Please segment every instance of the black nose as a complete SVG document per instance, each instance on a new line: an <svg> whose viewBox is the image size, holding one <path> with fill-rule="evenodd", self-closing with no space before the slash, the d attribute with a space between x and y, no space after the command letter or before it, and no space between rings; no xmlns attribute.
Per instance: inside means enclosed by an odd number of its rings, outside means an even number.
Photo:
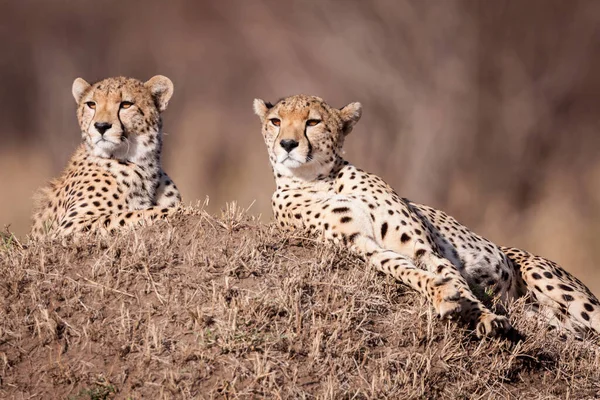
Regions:
<svg viewBox="0 0 600 400"><path fill-rule="evenodd" d="M289 153L290 152L295 148L298 147L299 143L298 141L291 139L285 139L280 141L280 145Z"/></svg>
<svg viewBox="0 0 600 400"><path fill-rule="evenodd" d="M103 122L96 122L94 125L94 126L98 132L102 135L109 129L113 126L112 125L111 123Z"/></svg>

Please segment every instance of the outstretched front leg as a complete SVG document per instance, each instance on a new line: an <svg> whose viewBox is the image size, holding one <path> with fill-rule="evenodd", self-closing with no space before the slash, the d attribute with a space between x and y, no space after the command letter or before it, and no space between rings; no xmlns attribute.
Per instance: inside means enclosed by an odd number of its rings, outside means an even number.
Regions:
<svg viewBox="0 0 600 400"><path fill-rule="evenodd" d="M391 276L420 293L430 300L439 316L443 318L457 318L462 310L459 303L460 297L460 292L453 279L448 279L418 268L410 258L403 254L382 248L374 238L373 227L368 215L358 203L352 202L345 196L339 195L331 197L315 198L300 202L286 209L279 206L275 200L280 199L285 201L289 198L295 198L300 192L285 189L275 193L273 204L276 218L281 228L306 228L310 231L321 233L325 239L337 243L342 243L360 255L364 256L376 269Z"/></svg>
<svg viewBox="0 0 600 400"><path fill-rule="evenodd" d="M93 222L93 228L98 228L109 232L125 226L134 226L138 225L149 224L158 219L164 219L171 215L173 215L177 212L177 208L173 207L151 207L147 209L124 212L103 216L102 216Z"/></svg>
<svg viewBox="0 0 600 400"><path fill-rule="evenodd" d="M326 239L346 244L353 250L363 255L379 270L394 277L403 283L421 293L429 299L440 316L446 318L460 318L475 326L478 336L501 334L511 328L506 317L496 315L487 309L472 293L466 281L449 261L438 256L425 240L415 240L412 245L403 247L404 250L411 249L411 254L406 254L385 248L376 240L371 214L360 203L340 194L332 197L318 200L314 203L310 202L298 204L288 211L276 214L280 222L301 224L311 229L323 232Z"/></svg>
<svg viewBox="0 0 600 400"><path fill-rule="evenodd" d="M507 333L511 329L511 325L506 317L497 315L492 312L476 297L454 265L444 258L440 257L430 250L417 249L414 262L406 256L379 247L375 241L367 238L360 237L355 240L357 248L361 250L380 271L391 275L411 287L419 291L428 297L442 318L460 317L465 322L474 326L478 337L499 335ZM415 265L422 265L426 270L420 269Z"/></svg>
<svg viewBox="0 0 600 400"><path fill-rule="evenodd" d="M128 226L138 226L144 224L149 224L158 219L163 219L178 213L178 208L172 207L151 207L147 209L126 211L110 214L102 214L95 216L76 218L64 221L61 225L61 235L65 236L79 232L93 231L108 232L113 232L120 228Z"/></svg>
<svg viewBox="0 0 600 400"><path fill-rule="evenodd" d="M461 290L452 277L444 277L422 269L418 268L411 259L404 255L380 247L375 240L357 232L357 234L346 239L351 243L352 249L365 257L379 271L389 275L425 296L433 305L438 315L444 319L455 319L460 317L462 309L461 304Z"/></svg>

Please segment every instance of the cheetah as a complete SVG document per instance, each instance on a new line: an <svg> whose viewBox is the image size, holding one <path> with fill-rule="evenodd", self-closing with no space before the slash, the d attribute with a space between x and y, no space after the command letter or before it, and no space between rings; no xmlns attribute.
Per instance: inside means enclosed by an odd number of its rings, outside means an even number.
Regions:
<svg viewBox="0 0 600 400"><path fill-rule="evenodd" d="M582 283L556 264L518 249L500 247L471 231L446 213L401 197L378 176L361 170L342 158L344 141L362 115L361 103L351 103L340 109L332 108L318 96L296 95L279 100L275 105L259 99L254 100L254 110L261 120L262 129L276 183L272 204L275 220L283 229L303 229L320 235L323 239L343 245L362 256L378 270L391 276L425 296L441 318L454 319L471 326L479 337L509 334L513 328L505 316L491 310L493 298L506 302L528 294L536 306L544 308L556 324L573 331L600 332L600 303Z"/></svg>
<svg viewBox="0 0 600 400"><path fill-rule="evenodd" d="M78 105L77 116L81 130L82 142L71 158L62 174L36 195L31 236L37 238L49 236L66 236L94 230L112 231L123 226L165 217L173 212L181 201L180 193L174 183L161 168L162 128L161 112L165 111L173 92L173 83L166 77L158 75L144 83L136 79L121 77L107 78L91 85L80 77L75 80L72 87L72 93Z"/></svg>

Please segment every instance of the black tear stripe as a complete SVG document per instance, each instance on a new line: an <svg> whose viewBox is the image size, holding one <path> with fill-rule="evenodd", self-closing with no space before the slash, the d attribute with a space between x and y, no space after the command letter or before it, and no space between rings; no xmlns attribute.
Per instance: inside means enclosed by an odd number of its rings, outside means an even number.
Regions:
<svg viewBox="0 0 600 400"><path fill-rule="evenodd" d="M311 160L312 158L313 147L307 135L307 129L305 125L304 134L304 135L308 143L308 150L307 154L306 159L307 162Z"/></svg>
<svg viewBox="0 0 600 400"><path fill-rule="evenodd" d="M127 139L127 135L125 131L125 127L121 119L120 113L120 109L117 113L117 115L120 125L122 133L122 137L126 139Z"/></svg>

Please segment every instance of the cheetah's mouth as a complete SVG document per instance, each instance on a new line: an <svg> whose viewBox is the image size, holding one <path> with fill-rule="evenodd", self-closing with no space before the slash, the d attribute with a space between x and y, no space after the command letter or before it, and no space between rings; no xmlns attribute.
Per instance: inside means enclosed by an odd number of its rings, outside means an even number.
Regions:
<svg viewBox="0 0 600 400"><path fill-rule="evenodd" d="M283 158L284 159L279 161L279 163L289 168L297 168L303 165L305 163L293 157L289 154L288 154Z"/></svg>
<svg viewBox="0 0 600 400"><path fill-rule="evenodd" d="M122 144L122 142L116 142L103 138L99 138L93 145L102 148L114 148Z"/></svg>
<svg viewBox="0 0 600 400"><path fill-rule="evenodd" d="M100 157L107 158L112 158L112 156L115 152L119 152L125 146L126 148L126 143L119 141L118 142L114 140L116 138L110 138L102 137L92 142L93 144L93 154Z"/></svg>
<svg viewBox="0 0 600 400"><path fill-rule="evenodd" d="M101 143L106 143L115 144L119 144L112 141L108 140L104 138L100 138L93 144L97 145Z"/></svg>

